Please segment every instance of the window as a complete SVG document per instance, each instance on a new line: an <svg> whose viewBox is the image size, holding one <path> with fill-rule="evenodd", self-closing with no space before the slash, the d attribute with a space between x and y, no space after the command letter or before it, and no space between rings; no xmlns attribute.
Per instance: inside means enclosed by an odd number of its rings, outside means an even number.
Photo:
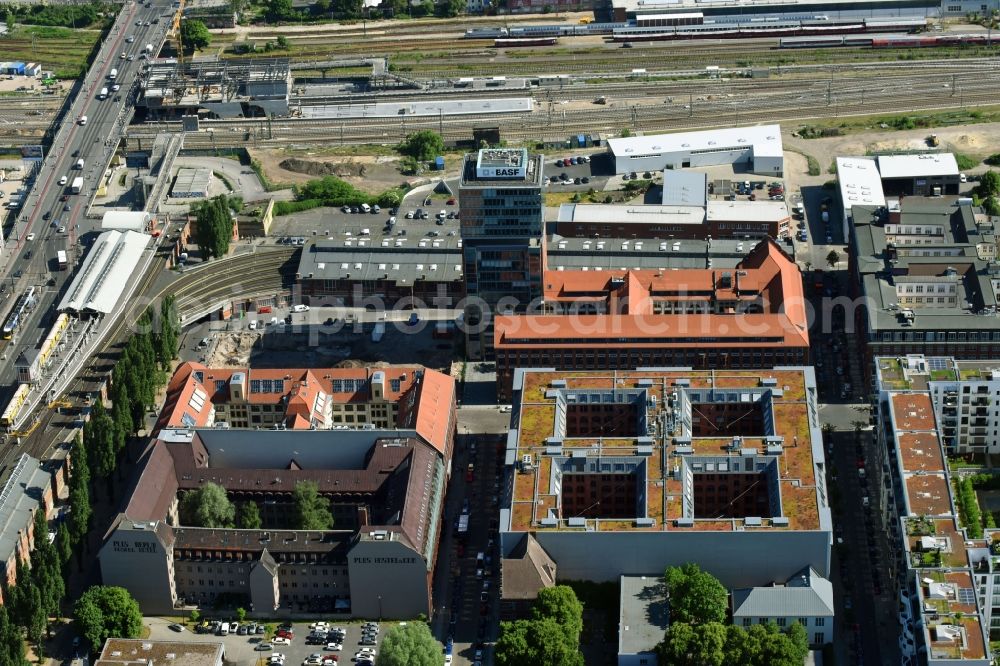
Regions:
<svg viewBox="0 0 1000 666"><path fill-rule="evenodd" d="M390 385L391 391L396 393L400 392L401 388L401 379L397 378L398 379L390 379Z"/></svg>
<svg viewBox="0 0 1000 666"><path fill-rule="evenodd" d="M785 627L786 625L786 618L782 617L780 617L775 619L775 622L778 627Z"/></svg>
<svg viewBox="0 0 1000 666"><path fill-rule="evenodd" d="M808 626L808 619L803 617L802 618L798 618L798 622L801 626L805 627Z"/></svg>
<svg viewBox="0 0 1000 666"><path fill-rule="evenodd" d="M814 632L813 644L817 645L822 644L826 641L825 640L823 632Z"/></svg>
<svg viewBox="0 0 1000 666"><path fill-rule="evenodd" d="M742 626L747 627L751 626L752 624L752 619L748 617L744 617L742 621Z"/></svg>
<svg viewBox="0 0 1000 666"><path fill-rule="evenodd" d="M825 626L825 618L821 617L817 617L814 621L814 626L819 627Z"/></svg>

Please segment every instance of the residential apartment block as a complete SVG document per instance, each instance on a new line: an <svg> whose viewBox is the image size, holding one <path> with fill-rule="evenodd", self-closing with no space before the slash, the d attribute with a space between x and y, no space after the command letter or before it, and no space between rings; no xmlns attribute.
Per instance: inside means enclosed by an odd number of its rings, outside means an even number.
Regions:
<svg viewBox="0 0 1000 666"><path fill-rule="evenodd" d="M878 359L876 367L878 383L884 387L925 391L931 395L936 421L939 427L945 451L948 455L1000 453L1000 361L966 361L945 357L926 357L922 355L909 355L904 357Z"/></svg>
<svg viewBox="0 0 1000 666"><path fill-rule="evenodd" d="M825 483L825 464L813 371L808 366L751 370L653 369L561 372L551 369L517 369L514 380L514 409L507 443L505 484L500 513L500 544L503 557L525 557L524 539L534 540L547 556L534 561L552 563L559 579L611 581L630 575L661 577L666 567L694 561L732 589L780 585L805 574L817 581L829 575L832 524ZM831 615L818 630L812 622L808 635L833 629Z"/></svg>
<svg viewBox="0 0 1000 666"><path fill-rule="evenodd" d="M876 432L881 458L868 465L873 491L868 499L874 516L885 519L893 559L889 582L899 592L900 647L906 664L937 666L953 664L984 666L990 664L989 631L1000 630L1000 576L992 573L1000 570L1000 534L987 532L984 538L972 539L961 525L953 495L952 476L945 453L943 423L938 418L930 378L956 371L949 359L911 359L908 364L915 367L925 362L927 372L903 373L903 365L897 358L878 358L875 373L877 400Z"/></svg>
<svg viewBox="0 0 1000 666"><path fill-rule="evenodd" d="M509 398L515 371L519 367L552 366L560 370L687 366L699 368L745 368L808 364L809 360L809 336L800 269L771 239L759 242L734 269L669 270L546 271L541 314L518 314L497 316L494 335L498 390L501 401Z"/></svg>

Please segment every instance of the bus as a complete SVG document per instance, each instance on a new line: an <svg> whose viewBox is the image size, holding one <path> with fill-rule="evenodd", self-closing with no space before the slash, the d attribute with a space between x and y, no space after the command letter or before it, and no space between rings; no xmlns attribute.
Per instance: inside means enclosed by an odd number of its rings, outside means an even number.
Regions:
<svg viewBox="0 0 1000 666"><path fill-rule="evenodd" d="M58 250L57 253L57 261L59 270L64 270L68 267L68 263L67 254L65 250Z"/></svg>
<svg viewBox="0 0 1000 666"><path fill-rule="evenodd" d="M35 287L31 286L19 297L9 314L0 332L0 337L6 340L10 340L17 329L34 307L36 303L35 292Z"/></svg>

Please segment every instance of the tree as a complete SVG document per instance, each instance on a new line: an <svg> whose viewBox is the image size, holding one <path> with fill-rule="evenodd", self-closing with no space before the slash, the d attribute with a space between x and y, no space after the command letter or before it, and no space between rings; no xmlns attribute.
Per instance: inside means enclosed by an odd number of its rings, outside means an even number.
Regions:
<svg viewBox="0 0 1000 666"><path fill-rule="evenodd" d="M16 27L16 19L15 15L13 11L7 10L5 17L5 22L7 30L6 34L8 38L12 38L14 36Z"/></svg>
<svg viewBox="0 0 1000 666"><path fill-rule="evenodd" d="M753 625L747 630L735 625L725 625L715 621L696 625L683 622L671 623L662 641L656 648L661 663L665 666L728 666L738 664L742 666L802 666L808 653L808 644L804 628L796 622L784 633L775 624Z"/></svg>
<svg viewBox="0 0 1000 666"><path fill-rule="evenodd" d="M232 237L233 223L228 201L226 195L220 195L210 199L193 205L191 209L196 218L194 228L196 241L206 258L211 257L222 257L228 252L230 241Z"/></svg>
<svg viewBox="0 0 1000 666"><path fill-rule="evenodd" d="M297 17L297 13L294 9L291 0L267 0L265 12L265 17L268 21L275 22L293 19Z"/></svg>
<svg viewBox="0 0 1000 666"><path fill-rule="evenodd" d="M212 36L205 24L202 21L194 19L186 19L181 22L180 30L181 36L181 41L185 49L191 52L206 48L211 42Z"/></svg>
<svg viewBox="0 0 1000 666"><path fill-rule="evenodd" d="M386 666L440 666L442 659L440 645L431 633L426 623L422 622L411 622L404 625L391 628L386 634L381 644L379 659L379 664Z"/></svg>
<svg viewBox="0 0 1000 666"><path fill-rule="evenodd" d="M0 663L13 666L28 666L28 662L25 656L25 649L19 628L12 622L6 607L0 606Z"/></svg>
<svg viewBox="0 0 1000 666"><path fill-rule="evenodd" d="M117 453L115 446L114 430L115 426L114 422L105 409L102 398L98 395L95 399L91 409L90 430L90 440L87 439L88 430L84 428L84 435L86 448L90 457L90 468L94 476L105 479L109 479L117 464Z"/></svg>
<svg viewBox="0 0 1000 666"><path fill-rule="evenodd" d="M985 199L986 198L994 197L1000 194L1000 173L990 170L981 176L979 184L976 189L976 194Z"/></svg>
<svg viewBox="0 0 1000 666"><path fill-rule="evenodd" d="M466 7L466 3L462 0L443 0L443 1L435 5L435 15L442 17L454 17L459 15Z"/></svg>
<svg viewBox="0 0 1000 666"><path fill-rule="evenodd" d="M835 250L831 250L826 257L827 263L832 267L836 266L840 260L840 256Z"/></svg>
<svg viewBox="0 0 1000 666"><path fill-rule="evenodd" d="M663 641L658 647L661 662L667 666L722 666L729 663L726 658L727 627L719 622L711 622L695 625L682 622L678 623L671 622Z"/></svg>
<svg viewBox="0 0 1000 666"><path fill-rule="evenodd" d="M72 557L73 551L73 546L72 539L66 521L62 521L58 524L56 539L56 547L60 564L65 572L65 567Z"/></svg>
<svg viewBox="0 0 1000 666"><path fill-rule="evenodd" d="M200 610L196 609L192 609L189 614L189 622L196 625L200 622L201 616Z"/></svg>
<svg viewBox="0 0 1000 666"><path fill-rule="evenodd" d="M295 484L293 493L292 524L295 529L310 530L329 530L333 524L333 519L329 507L329 499L319 495L317 483L309 481L303 481Z"/></svg>
<svg viewBox="0 0 1000 666"><path fill-rule="evenodd" d="M75 605L74 616L83 636L91 646L102 646L108 637L136 638L142 630L142 615L137 603L124 588L112 586L92 586L85 591Z"/></svg>
<svg viewBox="0 0 1000 666"><path fill-rule="evenodd" d="M181 519L184 525L211 528L232 527L235 515L235 508L227 496L225 489L221 485L209 482L199 488L188 492L182 497L179 509Z"/></svg>
<svg viewBox="0 0 1000 666"><path fill-rule="evenodd" d="M583 657L578 648L567 641L564 628L555 620L550 617L540 620L521 620L513 622L502 622L500 634L494 648L494 660L497 666L521 666L525 664L544 664L548 666L583 666Z"/></svg>
<svg viewBox="0 0 1000 666"><path fill-rule="evenodd" d="M65 594L65 587L61 571L61 565L54 543L49 540L48 525L44 512L41 508L35 512L33 529L34 539L34 547L30 556L32 576L40 595L46 626L48 617L58 616L62 600Z"/></svg>
<svg viewBox="0 0 1000 666"><path fill-rule="evenodd" d="M68 502L72 509L69 514L68 527L73 545L78 546L81 542L85 542L92 514L89 483L90 477L87 458L87 454L82 437L78 435L71 450L71 457L72 465L69 480L69 495Z"/></svg>
<svg viewBox="0 0 1000 666"><path fill-rule="evenodd" d="M573 645L578 645L583 626L583 605L578 599L573 589L565 585L558 585L540 590L533 606L533 615L535 619L553 618L565 629L568 642Z"/></svg>
<svg viewBox="0 0 1000 666"><path fill-rule="evenodd" d="M246 610L242 607L238 607L236 610L237 621L241 624L245 622L247 614Z"/></svg>
<svg viewBox="0 0 1000 666"><path fill-rule="evenodd" d="M157 359L163 369L167 370L177 354L180 329L176 308L175 297L167 294L160 303L158 325L154 342Z"/></svg>
<svg viewBox="0 0 1000 666"><path fill-rule="evenodd" d="M444 145L443 140L440 135L433 131L429 130L422 130L407 136L408 137L396 148L400 153L407 155L419 161L428 161L443 153L444 149Z"/></svg>
<svg viewBox="0 0 1000 666"><path fill-rule="evenodd" d="M363 8L363 0L331 0L331 9L335 15L341 18L351 19L360 18Z"/></svg>
<svg viewBox="0 0 1000 666"><path fill-rule="evenodd" d="M17 624L24 628L28 640L37 645L41 643L47 620L44 601L41 592L35 582L35 578L32 571L26 562L20 561L17 566L16 573L16 584L9 589L12 618Z"/></svg>
<svg viewBox="0 0 1000 666"><path fill-rule="evenodd" d="M671 623L684 622L701 624L711 622L724 622L727 616L728 602L728 593L725 587L710 573L702 571L696 563L688 563L678 567L671 567L666 570L664 579L668 590Z"/></svg>
<svg viewBox="0 0 1000 666"><path fill-rule="evenodd" d="M236 522L238 528L245 529L261 529L262 523L258 505L253 501L246 501L237 505L236 512Z"/></svg>
<svg viewBox="0 0 1000 666"><path fill-rule="evenodd" d="M276 39L276 44L278 48L283 49L287 49L290 47L290 43L287 37L283 35L279 35Z"/></svg>

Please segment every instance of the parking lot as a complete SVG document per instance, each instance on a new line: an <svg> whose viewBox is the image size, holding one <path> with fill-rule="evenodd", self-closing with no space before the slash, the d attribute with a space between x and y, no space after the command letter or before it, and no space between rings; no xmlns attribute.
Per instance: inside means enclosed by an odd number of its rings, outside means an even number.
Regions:
<svg viewBox="0 0 1000 666"><path fill-rule="evenodd" d="M400 207L387 209L370 206L367 212L360 207L337 208L323 207L275 219L268 234L279 242L285 238L303 238L307 241L323 237L342 239L354 237L367 237L375 241L394 236L453 236L458 234L460 210L457 196L445 195L427 192L416 192L406 197Z"/></svg>
<svg viewBox="0 0 1000 666"><path fill-rule="evenodd" d="M225 646L226 662L243 666L263 666L274 652L285 655L284 666L299 666L307 663L310 656L318 653L324 658L336 658L338 664L354 664L353 657L361 648L362 621L346 622L330 619L329 628L342 628L346 635L340 651L326 650L324 645L309 645L306 641L312 623L292 623L293 636L289 645L273 645L268 649L257 649L273 640L274 630L281 624L277 622L265 625L269 631L265 634L220 636L213 633L196 633L188 622L184 631L177 632L169 628L175 620L167 618L146 618L145 622L150 628L150 640L179 640L194 642L222 642ZM397 623L380 622L375 647L375 665L380 645L386 631ZM214 617L220 620L232 620L236 618Z"/></svg>

